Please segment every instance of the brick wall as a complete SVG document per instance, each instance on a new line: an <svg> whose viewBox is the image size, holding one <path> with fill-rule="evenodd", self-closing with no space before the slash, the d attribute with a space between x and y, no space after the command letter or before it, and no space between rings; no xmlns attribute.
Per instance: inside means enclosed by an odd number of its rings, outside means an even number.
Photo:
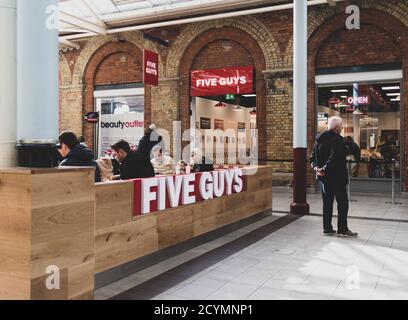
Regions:
<svg viewBox="0 0 408 320"><path fill-rule="evenodd" d="M125 52L119 52L111 55L105 58L99 65L95 75L95 85L100 85L123 84L129 83L142 82L143 78L143 71L142 62L139 56L135 56L129 53Z"/></svg>
<svg viewBox="0 0 408 320"><path fill-rule="evenodd" d="M226 39L227 40L218 40L211 43L205 46L195 58L192 67L193 70L211 68L218 68L234 66L253 66L254 64L253 60L249 51L237 42Z"/></svg>
<svg viewBox="0 0 408 320"><path fill-rule="evenodd" d="M150 30L153 35L170 40L170 47L156 47L161 56L160 85L156 88L146 87L146 121L152 120L160 126L171 130L172 120L182 120L184 130L189 127L189 77L191 69L216 68L226 66L253 65L257 72L257 98L260 152L271 159L292 158L292 62L293 58L292 37L292 11L288 10L234 18ZM334 8L327 5L311 6L309 13L308 112L308 147L312 147L315 131L315 69L324 68L398 62L402 61L404 70L408 75L408 31L408 0L397 1L364 0L355 2L361 7L362 21L362 30L344 30L344 23L347 16L344 12L346 2L340 3ZM100 48L90 48L86 42L81 42L81 49L63 53L69 70L73 71L72 88L64 82L70 77L62 74L64 84L61 88L61 128L69 128L72 120L70 114L82 108L83 112L93 108L93 85L118 83L137 82L141 77L141 48L155 46L150 42L143 40L141 33L136 31L122 35L134 39L138 48L127 42L107 43L101 39L94 41L92 45ZM291 163L275 164L276 171L291 171ZM404 161L408 164L408 130L405 131ZM405 94L403 98L404 104L408 105L408 81L404 81ZM78 61L87 66L84 74L76 72ZM405 190L408 190L408 166L404 167ZM404 113L404 126L408 128L408 112ZM83 79L83 83L74 83L77 78ZM89 129L83 127L84 134L89 134ZM310 186L314 181L310 175ZM88 54L95 49L95 55Z"/></svg>
<svg viewBox="0 0 408 320"><path fill-rule="evenodd" d="M349 30L341 29L331 35L323 44L320 48L317 59L317 68L324 68L343 67L363 65L368 65L372 64L402 62L402 57L401 52L395 39L387 32L376 26L366 24L359 30Z"/></svg>

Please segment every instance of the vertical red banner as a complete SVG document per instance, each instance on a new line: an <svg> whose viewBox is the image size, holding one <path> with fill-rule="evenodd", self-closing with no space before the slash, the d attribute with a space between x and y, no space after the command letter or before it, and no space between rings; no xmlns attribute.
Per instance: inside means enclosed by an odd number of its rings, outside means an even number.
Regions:
<svg viewBox="0 0 408 320"><path fill-rule="evenodd" d="M143 72L144 84L147 85L151 85L158 86L159 69L158 67L159 61L158 54L145 49L144 50L144 63Z"/></svg>

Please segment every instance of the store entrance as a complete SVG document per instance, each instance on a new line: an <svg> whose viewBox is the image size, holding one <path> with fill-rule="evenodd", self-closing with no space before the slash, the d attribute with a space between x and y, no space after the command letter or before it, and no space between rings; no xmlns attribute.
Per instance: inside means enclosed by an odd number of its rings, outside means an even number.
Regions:
<svg viewBox="0 0 408 320"><path fill-rule="evenodd" d="M242 160L248 161L257 143L257 138L256 131L257 125L256 94L246 94L242 95L230 94L219 96L193 97L191 108L191 127L196 129L193 139L193 146L205 149L205 155L215 163L219 165L226 164L243 164ZM217 148L217 144L222 148Z"/></svg>
<svg viewBox="0 0 408 320"><path fill-rule="evenodd" d="M357 82L352 83L319 85L318 90L318 115L317 124L318 132L326 130L328 117L337 116L343 118L344 128L342 135L345 139L346 146L348 151L348 160L353 161L351 165L351 187L353 192L390 192L393 180L397 191L401 188L401 165L400 158L402 109L401 104L401 81L385 81L371 82L365 81Z"/></svg>
<svg viewBox="0 0 408 320"><path fill-rule="evenodd" d="M258 155L257 137L256 82L256 75L253 66L238 66L236 67L226 67L219 69L193 70L191 74L191 107L190 122L191 134L190 138L192 147L200 149L208 159L212 160L214 164L219 165L227 164L231 165L257 163Z"/></svg>

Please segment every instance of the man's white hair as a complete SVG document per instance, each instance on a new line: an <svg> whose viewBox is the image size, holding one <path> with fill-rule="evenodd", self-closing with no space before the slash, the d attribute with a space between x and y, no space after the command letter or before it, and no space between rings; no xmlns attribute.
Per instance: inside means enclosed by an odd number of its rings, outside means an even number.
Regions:
<svg viewBox="0 0 408 320"><path fill-rule="evenodd" d="M341 126L343 122L342 118L341 118L337 116L332 116L334 117L330 117L328 121L328 129L331 130L341 127Z"/></svg>

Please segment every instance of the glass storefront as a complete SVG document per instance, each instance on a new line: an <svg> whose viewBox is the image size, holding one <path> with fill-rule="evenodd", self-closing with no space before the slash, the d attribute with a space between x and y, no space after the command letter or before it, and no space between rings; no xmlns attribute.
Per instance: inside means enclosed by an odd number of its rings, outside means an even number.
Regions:
<svg viewBox="0 0 408 320"><path fill-rule="evenodd" d="M392 175L392 168L395 168L395 178L400 178L400 168L399 164L401 139L401 87L400 82L380 82L376 83L359 83L340 85L326 85L318 87L318 132L326 130L328 117L339 116L344 120L344 129L342 133L349 151L348 159L357 162L352 164L352 175L354 179L390 179ZM392 159L396 159L396 166L392 165Z"/></svg>
<svg viewBox="0 0 408 320"><path fill-rule="evenodd" d="M98 157L104 157L109 151L111 145L122 139L126 140L133 148L137 146L144 133L144 93L122 96L118 89L115 92L111 92L112 96L109 96L109 92L103 92L98 98L98 92L95 92L96 111L100 111L100 119L96 134L97 152ZM127 92L123 92L125 95Z"/></svg>

